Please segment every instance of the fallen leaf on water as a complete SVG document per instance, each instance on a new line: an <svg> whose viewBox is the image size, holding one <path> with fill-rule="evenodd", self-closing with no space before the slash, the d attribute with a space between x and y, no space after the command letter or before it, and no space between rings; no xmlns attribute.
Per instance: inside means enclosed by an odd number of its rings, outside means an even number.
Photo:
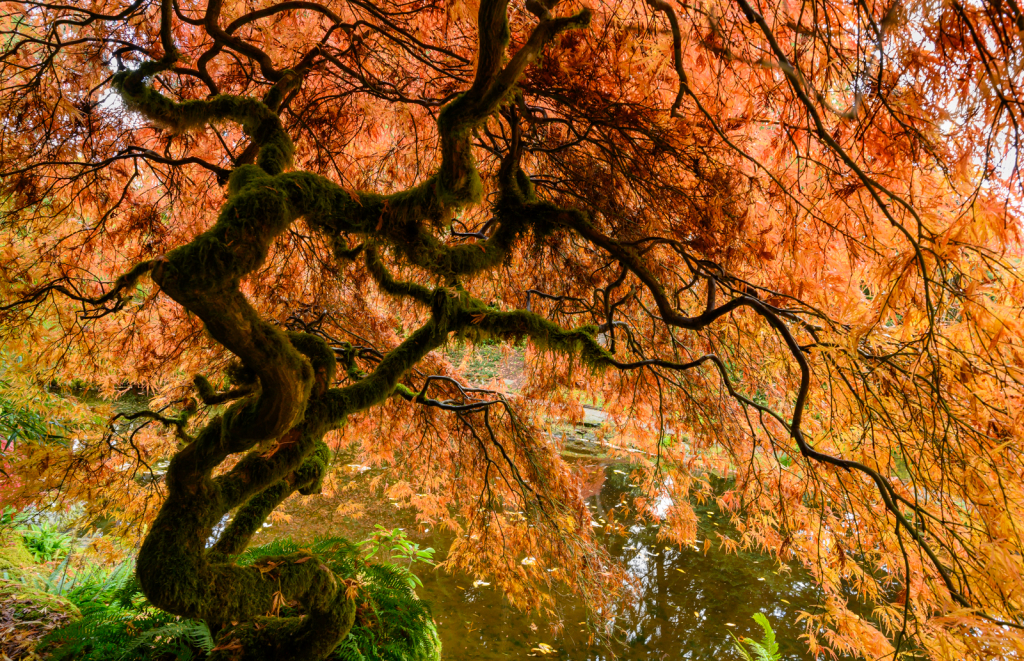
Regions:
<svg viewBox="0 0 1024 661"><path fill-rule="evenodd" d="M477 580L473 582L473 587L479 587L492 585L488 582L486 582L481 580Z"/></svg>

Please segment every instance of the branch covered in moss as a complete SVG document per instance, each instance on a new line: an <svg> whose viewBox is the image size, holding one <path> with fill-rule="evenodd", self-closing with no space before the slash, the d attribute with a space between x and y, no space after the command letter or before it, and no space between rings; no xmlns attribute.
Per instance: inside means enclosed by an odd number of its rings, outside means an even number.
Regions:
<svg viewBox="0 0 1024 661"><path fill-rule="evenodd" d="M372 247L367 249L367 267L383 289L430 304L431 318L360 380L344 388L330 388L336 369L334 352L316 336L286 332L262 319L238 288L241 280L262 266L274 241L298 218L332 238L348 232L386 239L407 260L448 278L499 264L522 233L558 210L535 201L526 176L514 179L496 210L500 220L495 234L481 245L448 248L428 228L447 218L453 208L480 200L481 190L468 135L502 104L526 66L558 31L587 23L587 13L566 20L544 17L525 45L501 67L509 37L505 1L483 0L480 13L480 60L473 87L443 110L439 119L443 159L439 172L419 186L394 195L352 194L322 177L304 172L284 172L291 164L293 145L276 114L277 96L264 101L222 94L203 101L174 102L154 89L147 80L174 64L177 55L170 30L170 0L162 5L164 58L115 75L114 86L128 105L156 123L177 131L191 131L223 118L238 122L259 149L256 165L239 165L229 177L226 201L212 226L189 243L172 251L153 265L152 276L163 292L201 319L210 335L239 358L256 379L249 392L206 425L172 460L167 473L168 496L141 548L137 564L140 582L151 603L181 616L204 619L222 634L214 658L320 659L334 649L353 624L354 604L328 567L288 556L260 566L240 567L231 562L270 512L292 492L317 492L330 458L322 436L350 415L386 400L413 366L455 332L470 324L479 305L463 290L399 282L391 276ZM281 599L300 603L305 618L267 618ZM204 549L205 541L224 514L237 507L237 512L213 550ZM216 24L220 5L214 1L205 18L214 39L239 50ZM292 80L252 53L280 90ZM205 402L225 402L201 376L195 384ZM215 478L212 473L230 454L246 453L233 468Z"/></svg>

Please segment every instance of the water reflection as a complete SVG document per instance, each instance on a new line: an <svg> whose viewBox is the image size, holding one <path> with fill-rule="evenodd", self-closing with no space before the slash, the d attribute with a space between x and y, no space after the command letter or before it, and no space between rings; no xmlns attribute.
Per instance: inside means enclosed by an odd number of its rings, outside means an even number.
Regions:
<svg viewBox="0 0 1024 661"><path fill-rule="evenodd" d="M669 548L657 542L657 527L634 522L619 535L606 535L609 552L626 565L639 580L642 592L635 610L617 621L619 640L608 647L589 644L589 629L581 625L585 615L578 603L566 603L565 628L558 637L552 637L546 622L535 620L505 604L499 592L488 586L474 586L470 578L425 572L423 596L432 602L446 659L524 659L540 641L560 651L555 658L594 661L616 658L625 660L706 659L741 660L728 633L760 639L762 632L752 619L753 613L764 612L773 624L784 659L811 659L799 637L804 628L796 621L798 610L810 610L816 602L816 588L801 570L781 571L771 559L747 553L727 554L715 549ZM629 493L628 472L623 466L581 465L595 518L602 519ZM727 518L709 505L697 509L700 520L700 538L727 527ZM435 540L436 547L445 548L444 540Z"/></svg>

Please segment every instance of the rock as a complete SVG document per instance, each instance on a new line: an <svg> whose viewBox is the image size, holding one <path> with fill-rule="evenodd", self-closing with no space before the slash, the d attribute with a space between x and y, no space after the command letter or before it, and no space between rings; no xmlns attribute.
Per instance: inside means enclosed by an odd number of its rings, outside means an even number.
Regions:
<svg viewBox="0 0 1024 661"><path fill-rule="evenodd" d="M569 438L565 440L561 453L563 457L572 458L593 458L597 459L602 458L606 455L606 449L592 440L585 438Z"/></svg>

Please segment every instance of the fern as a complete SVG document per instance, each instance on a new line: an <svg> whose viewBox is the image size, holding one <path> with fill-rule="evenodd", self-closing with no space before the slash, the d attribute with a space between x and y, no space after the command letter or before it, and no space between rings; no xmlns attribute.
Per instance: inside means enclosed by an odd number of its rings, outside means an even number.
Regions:
<svg viewBox="0 0 1024 661"><path fill-rule="evenodd" d="M193 620L180 620L166 625L145 631L133 638L126 648L121 658L128 659L133 651L146 645L157 646L161 639L179 639L198 649L205 654L210 652L215 644L210 629L205 622Z"/></svg>
<svg viewBox="0 0 1024 661"><path fill-rule="evenodd" d="M782 657L779 651L779 647L776 641L774 632L766 616L762 613L756 613L752 618L763 628L764 636L760 642L747 637L739 639L730 632L736 648L746 661L781 661ZM753 651L753 655L748 651L747 646Z"/></svg>
<svg viewBox="0 0 1024 661"><path fill-rule="evenodd" d="M38 650L46 652L50 661L153 661L167 659L182 661L204 657L214 645L206 623L180 619L150 606L142 594L130 561L111 569L94 567L68 580L66 562L43 581L41 587L51 593L64 596L77 606L83 615L80 619L50 633L40 641Z"/></svg>
<svg viewBox="0 0 1024 661"><path fill-rule="evenodd" d="M135 565L129 560L111 569L98 566L93 566L70 577L68 572L71 556L67 556L46 578L30 575L23 579L25 583L50 594L64 596L81 608L88 608L90 603L99 602L106 603L120 590L134 580L133 570Z"/></svg>
<svg viewBox="0 0 1024 661"><path fill-rule="evenodd" d="M109 570L96 567L69 579L66 561L46 579L41 579L42 587L52 593L65 596L81 610L82 618L49 634L41 640L38 649L52 661L187 661L205 658L215 645L210 629L202 622L181 619L154 608L144 598L130 562ZM369 564L360 556L358 547L344 538L318 538L311 543L301 544L285 538L248 550L237 559L239 565L250 565L266 558L306 551L316 556L341 578L357 578L361 586L361 599L356 624L331 658L335 661L436 661L440 654L440 643L428 604L416 597L408 568L385 563ZM283 608L280 615L291 616L301 614L293 608Z"/></svg>
<svg viewBox="0 0 1024 661"><path fill-rule="evenodd" d="M263 559L305 550L318 557L340 578L359 578L366 607L361 607L354 627L331 657L333 661L433 661L440 657L440 644L429 605L417 597L407 568L387 563L368 564L360 555L359 547L341 537L318 538L309 544L301 544L284 538L246 551L238 559L239 565L248 565Z"/></svg>

